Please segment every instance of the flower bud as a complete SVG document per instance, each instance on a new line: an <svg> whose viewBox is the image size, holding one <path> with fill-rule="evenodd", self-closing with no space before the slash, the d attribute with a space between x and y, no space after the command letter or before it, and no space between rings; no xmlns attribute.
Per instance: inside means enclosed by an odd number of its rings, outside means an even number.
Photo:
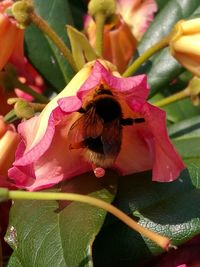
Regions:
<svg viewBox="0 0 200 267"><path fill-rule="evenodd" d="M109 22L107 22L104 28L104 36L103 53L103 57L117 66L119 72L122 73L124 72L127 66L130 59L133 55L136 50L137 42L136 38L132 34L130 28L119 15L114 15ZM90 42L93 47L95 46L96 38L96 25L93 19L88 15L85 20L85 29Z"/></svg>
<svg viewBox="0 0 200 267"><path fill-rule="evenodd" d="M28 119L34 116L35 113L33 107L31 107L29 103L26 101L20 100L16 102L14 106L16 116L19 118L23 118Z"/></svg>
<svg viewBox="0 0 200 267"><path fill-rule="evenodd" d="M114 14L115 13L116 5L114 0L91 0L89 3L88 7L88 11L91 16L95 17L95 15L99 12L103 13L106 17L107 18Z"/></svg>
<svg viewBox="0 0 200 267"><path fill-rule="evenodd" d="M186 21L182 20L177 23L174 28L172 34L170 41L170 48L172 56L174 56L177 60L181 64L187 69L194 74L199 77L200 77L200 68L199 64L200 60L200 18L190 20Z"/></svg>
<svg viewBox="0 0 200 267"><path fill-rule="evenodd" d="M17 21L18 21L19 25L23 28L30 24L31 21L29 17L30 14L33 10L33 6L29 3L26 1L19 1L14 4L13 3L12 9L12 13Z"/></svg>
<svg viewBox="0 0 200 267"><path fill-rule="evenodd" d="M192 78L187 89L189 90L190 94L191 100L194 106L198 106L200 103L200 97L199 99L200 93L200 78L199 78L195 76L195 77Z"/></svg>

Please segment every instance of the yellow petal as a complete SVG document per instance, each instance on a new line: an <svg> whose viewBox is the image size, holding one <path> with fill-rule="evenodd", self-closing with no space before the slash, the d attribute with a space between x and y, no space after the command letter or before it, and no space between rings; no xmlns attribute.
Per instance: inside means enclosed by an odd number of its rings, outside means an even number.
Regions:
<svg viewBox="0 0 200 267"><path fill-rule="evenodd" d="M179 39L172 43L172 47L175 52L188 53L195 55L200 55L200 34L195 34L193 35L183 36L179 38Z"/></svg>
<svg viewBox="0 0 200 267"><path fill-rule="evenodd" d="M195 18L197 19L186 20L188 21L182 21L181 25L180 23L183 32L184 34L199 33L200 31L200 18Z"/></svg>
<svg viewBox="0 0 200 267"><path fill-rule="evenodd" d="M10 131L8 130L3 136L0 140L0 149L1 153L0 158L0 174L2 175L6 175L7 173L7 171L11 166L14 160L15 154L15 153L19 140L18 134L15 132Z"/></svg>

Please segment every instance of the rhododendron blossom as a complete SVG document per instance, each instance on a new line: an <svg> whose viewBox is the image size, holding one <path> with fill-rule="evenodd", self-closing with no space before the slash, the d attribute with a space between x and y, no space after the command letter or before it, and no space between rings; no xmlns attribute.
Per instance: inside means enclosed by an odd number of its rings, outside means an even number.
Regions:
<svg viewBox="0 0 200 267"><path fill-rule="evenodd" d="M21 142L17 150L16 159L12 167L9 171L9 177L14 180L16 186L30 190L36 190L49 187L63 180L92 170L93 166L84 156L88 147L82 147L74 149L69 148L73 141L70 137L70 130L72 126L82 115L79 111L97 90L104 88L110 89L113 94L119 102L123 113L123 118L144 118L144 123L122 126L122 140L119 154L111 167L123 175L139 172L152 169L153 181L167 182L175 180L185 166L170 142L167 133L165 123L165 112L146 102L149 91L146 81L146 76L142 75L128 78L121 78L119 74L113 68L109 62L96 60L96 62L89 63L81 70L75 76L62 92L49 103L39 116L30 119L20 124L18 130L22 138ZM81 133L78 132L75 138L80 139Z"/></svg>
<svg viewBox="0 0 200 267"><path fill-rule="evenodd" d="M157 10L157 6L155 0L149 0L143 1L139 0L133 1L128 0L122 1L116 1L117 7L116 14L111 21L107 22L104 28L103 57L111 62L117 66L119 72L122 73L125 69L129 61L133 55L136 50L137 42L143 35L147 29L153 19L154 14ZM94 21L91 16L87 15L84 22L84 27L89 40L92 46L95 46L96 38L96 25Z"/></svg>
<svg viewBox="0 0 200 267"><path fill-rule="evenodd" d="M104 58L112 63L117 66L119 72L122 73L125 69L129 61L136 49L137 41L133 35L129 26L124 21L121 16L115 16L115 19L108 24L105 25L104 30L104 35L103 54ZM88 15L85 19L85 28L90 42L93 47L95 46L96 38L96 25L93 19Z"/></svg>
<svg viewBox="0 0 200 267"><path fill-rule="evenodd" d="M170 47L171 53L180 63L182 65L192 73L198 77L200 78L200 67L199 69L200 55L199 49L200 43L200 18L194 18L196 19L186 20L182 20L177 23L174 27L173 33L172 37L170 41Z"/></svg>
<svg viewBox="0 0 200 267"><path fill-rule="evenodd" d="M116 1L117 7L117 12L123 17L124 21L128 24L131 29L132 33L137 40L140 40L152 21L154 17L154 14L157 10L157 6L156 1L152 0L118 0Z"/></svg>

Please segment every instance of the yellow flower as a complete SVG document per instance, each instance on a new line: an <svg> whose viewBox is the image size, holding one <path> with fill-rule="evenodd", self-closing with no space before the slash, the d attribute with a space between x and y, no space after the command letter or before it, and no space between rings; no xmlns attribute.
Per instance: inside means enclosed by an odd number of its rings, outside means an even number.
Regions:
<svg viewBox="0 0 200 267"><path fill-rule="evenodd" d="M193 19L186 21L183 20L178 22L175 26L174 29L170 42L170 48L172 56L174 56L180 63L182 65L187 69L197 76L200 77L200 18L195 18L197 19Z"/></svg>

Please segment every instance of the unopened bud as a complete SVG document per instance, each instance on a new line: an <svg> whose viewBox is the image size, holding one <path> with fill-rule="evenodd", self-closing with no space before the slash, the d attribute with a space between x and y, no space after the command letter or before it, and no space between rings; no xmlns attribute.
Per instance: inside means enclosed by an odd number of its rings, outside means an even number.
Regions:
<svg viewBox="0 0 200 267"><path fill-rule="evenodd" d="M16 102L14 106L16 116L19 118L23 118L28 119L34 116L34 111L33 107L30 106L28 102L21 100L20 100Z"/></svg>
<svg viewBox="0 0 200 267"><path fill-rule="evenodd" d="M31 22L30 18L30 14L33 10L34 9L32 4L26 1L22 1L24 0L20 1L19 1L13 4L12 9L12 13L15 18L21 27L24 28L30 24Z"/></svg>
<svg viewBox="0 0 200 267"><path fill-rule="evenodd" d="M114 0L91 0L89 3L88 7L88 11L91 16L95 17L96 14L100 12L104 14L106 18L108 18L114 14L116 9L116 4Z"/></svg>
<svg viewBox="0 0 200 267"><path fill-rule="evenodd" d="M196 18L196 19L187 20L182 20L177 23L174 27L174 28L170 35L170 40L169 44L170 48L170 51L173 57L175 57L180 64L181 64L192 73L199 77L200 77L200 70L199 66L200 56L199 50L200 44L200 18Z"/></svg>
<svg viewBox="0 0 200 267"><path fill-rule="evenodd" d="M188 89L190 92L190 94L191 100L194 106L198 106L200 103L200 78L199 78L195 76L195 77L192 78L189 84Z"/></svg>
<svg viewBox="0 0 200 267"><path fill-rule="evenodd" d="M7 101L8 104L11 105L12 105L21 100L22 100L24 99L20 98L14 97L16 98L9 98Z"/></svg>

